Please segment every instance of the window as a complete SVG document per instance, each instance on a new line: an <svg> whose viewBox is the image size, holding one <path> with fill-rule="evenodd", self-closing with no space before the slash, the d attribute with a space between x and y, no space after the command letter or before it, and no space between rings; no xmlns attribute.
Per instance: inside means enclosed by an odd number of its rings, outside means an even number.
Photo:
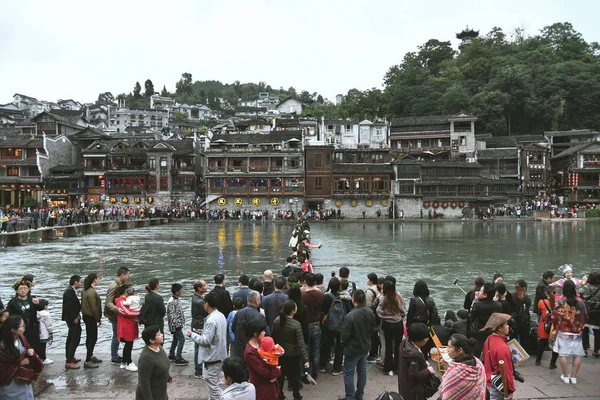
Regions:
<svg viewBox="0 0 600 400"><path fill-rule="evenodd" d="M194 183L195 177L184 177L183 188L184 191L193 191L194 189Z"/></svg>
<svg viewBox="0 0 600 400"><path fill-rule="evenodd" d="M466 136L460 136L460 144L461 146L465 146L466 144Z"/></svg>
<svg viewBox="0 0 600 400"><path fill-rule="evenodd" d="M314 167L317 168L322 168L323 166L322 154L320 153L316 154L315 153L314 163Z"/></svg>
<svg viewBox="0 0 600 400"><path fill-rule="evenodd" d="M19 176L19 168L17 167L10 167L9 169L8 167L7 174L9 176Z"/></svg>
<svg viewBox="0 0 600 400"><path fill-rule="evenodd" d="M155 161L155 157L149 157L148 161L149 167L150 169L154 169L156 168Z"/></svg>
<svg viewBox="0 0 600 400"><path fill-rule="evenodd" d="M332 132L334 128L333 125L328 125L327 130L328 131Z"/></svg>
<svg viewBox="0 0 600 400"><path fill-rule="evenodd" d="M351 131L351 125L346 125L345 130L346 128L346 133L350 133Z"/></svg>
<svg viewBox="0 0 600 400"><path fill-rule="evenodd" d="M321 177L318 177L314 178L314 184L315 190L321 190L322 188L322 179Z"/></svg>
<svg viewBox="0 0 600 400"><path fill-rule="evenodd" d="M161 177L160 180L160 191L168 191L168 177Z"/></svg>
<svg viewBox="0 0 600 400"><path fill-rule="evenodd" d="M411 183L398 183L398 193L401 194L413 194L414 192L414 183L410 182Z"/></svg>
<svg viewBox="0 0 600 400"><path fill-rule="evenodd" d="M417 148L421 148L422 146L421 140L417 140Z"/></svg>

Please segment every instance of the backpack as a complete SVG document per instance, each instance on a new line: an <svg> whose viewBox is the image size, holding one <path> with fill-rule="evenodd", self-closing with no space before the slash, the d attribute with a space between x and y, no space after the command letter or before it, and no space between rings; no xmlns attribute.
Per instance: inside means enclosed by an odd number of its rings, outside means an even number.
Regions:
<svg viewBox="0 0 600 400"><path fill-rule="evenodd" d="M403 398L399 393L395 392L391 392L386 390L375 399L376 400L403 400Z"/></svg>
<svg viewBox="0 0 600 400"><path fill-rule="evenodd" d="M340 332L341 330L342 323L346 316L346 308L342 301L339 297L335 297L331 295L334 299L331 305L327 315L327 326L328 330Z"/></svg>
<svg viewBox="0 0 600 400"><path fill-rule="evenodd" d="M147 325L149 315L149 311L150 307L149 302L145 301L142 305L138 318L139 323L143 325Z"/></svg>

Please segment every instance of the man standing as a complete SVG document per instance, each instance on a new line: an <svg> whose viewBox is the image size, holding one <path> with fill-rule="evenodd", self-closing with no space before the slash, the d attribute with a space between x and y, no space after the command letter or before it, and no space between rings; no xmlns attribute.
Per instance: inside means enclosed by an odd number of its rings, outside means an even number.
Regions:
<svg viewBox="0 0 600 400"><path fill-rule="evenodd" d="M268 326L272 328L272 324L275 318L278 316L281 309L284 303L288 300L288 296L282 292L284 287L285 287L286 281L282 276L278 276L280 277L275 278L275 291L266 297L262 303L262 307L265 312L266 321Z"/></svg>
<svg viewBox="0 0 600 400"><path fill-rule="evenodd" d="M270 295L274 290L274 286L273 281L274 275L272 271L270 270L265 270L263 274L263 295L266 296Z"/></svg>
<svg viewBox="0 0 600 400"><path fill-rule="evenodd" d="M312 377L317 379L320 360L321 331L322 311L322 305L324 296L322 292L316 288L316 276L312 273L308 273L305 277L306 289L302 296L302 300L305 304L308 312L309 334L309 340L308 344L310 367Z"/></svg>
<svg viewBox="0 0 600 400"><path fill-rule="evenodd" d="M371 338L373 329L375 322L375 316L370 308L365 307L366 299L365 293L362 289L358 289L353 293L352 300L354 307L347 315L342 324L340 339L344 350L344 383L346 396L340 398L350 400L354 399L359 400L363 399L367 376L367 358L371 345ZM354 373L356 369L357 375L357 383L355 389L354 380Z"/></svg>
<svg viewBox="0 0 600 400"><path fill-rule="evenodd" d="M175 362L175 366L186 366L189 362L182 357L182 353L185 342L185 336L183 332L183 328L185 323L185 316L180 301L183 291L183 287L180 283L176 283L171 286L172 295L167 305L167 315L169 330L173 337L169 354L169 359Z"/></svg>
<svg viewBox="0 0 600 400"><path fill-rule="evenodd" d="M227 323L223 314L219 312L217 308L218 298L216 294L212 293L208 293L204 299L204 307L208 316L205 321L204 326L200 333L194 332L187 332L187 335L192 338L199 347L198 354L195 363L204 362L203 377L209 393L209 400L218 400L222 394L222 390L219 386L222 365L224 360L227 356Z"/></svg>
<svg viewBox="0 0 600 400"><path fill-rule="evenodd" d="M368 273L366 282L369 287L366 291L366 306L375 312L379 303L380 293L377 286L378 278L377 273ZM367 361L370 363L375 363L380 359L378 358L380 343L379 334L380 328L377 322L377 315L376 317L376 323L372 334L371 347Z"/></svg>
<svg viewBox="0 0 600 400"><path fill-rule="evenodd" d="M261 314L259 310L261 299L260 294L256 291L250 291L247 297L247 306L236 313L232 323L232 328L235 338L232 348L231 346L232 355L242 357L244 353L245 347L249 340L245 333L244 327L246 326L249 321L257 319L262 319L266 322L265 317ZM270 329L267 325L267 334L270 334Z"/></svg>
<svg viewBox="0 0 600 400"><path fill-rule="evenodd" d="M225 278L223 274L217 274L214 278L215 286L211 292L215 293L218 297L218 303L217 308L226 318L233 309L232 300L229 291L225 288L225 284L224 280Z"/></svg>
<svg viewBox="0 0 600 400"><path fill-rule="evenodd" d="M81 320L80 311L81 313L81 304L76 291L81 286L80 282L81 278L79 275L73 275L70 279L70 286L63 292L62 317L62 321L66 322L68 326L68 333L65 347L66 359L65 368L70 369L78 369L81 367L76 363L81 360L75 358L75 354L77 347L80 343L82 329L80 324Z"/></svg>
<svg viewBox="0 0 600 400"><path fill-rule="evenodd" d="M534 311L537 315L541 315L538 306L539 301L547 298L546 293L546 289L550 284L554 282L554 277L555 275L553 271L548 270L543 273L542 280L538 283L533 304Z"/></svg>
<svg viewBox="0 0 600 400"><path fill-rule="evenodd" d="M346 267L341 267L339 270L339 276L340 282L343 278L348 280L348 293L351 297L356 288L356 283L352 281L349 280L350 270Z"/></svg>
<svg viewBox="0 0 600 400"><path fill-rule="evenodd" d="M200 332L204 327L204 318L208 316L208 314L205 308L205 299L204 299L207 288L205 281L201 280L194 281L194 293L192 297L191 310L192 319L191 324L191 328L192 332ZM194 357L195 377L200 379L202 376L202 365L198 360L198 355L200 344L196 341L194 348ZM216 295L218 300L218 296Z"/></svg>
<svg viewBox="0 0 600 400"><path fill-rule="evenodd" d="M252 290L248 287L249 285L249 277L244 274L239 277L239 290L235 291L232 297L232 300L234 300L238 297L242 299L244 307L248 306L247 301L247 297L249 293Z"/></svg>
<svg viewBox="0 0 600 400"><path fill-rule="evenodd" d="M111 363L120 366L122 363L122 357L118 356L119 342L117 336L117 315L124 313L115 306L115 299L118 287L127 281L130 276L130 270L126 267L120 267L117 272L117 277L115 281L111 283L107 290L107 293L105 298L104 315L108 319L112 326L112 330L113 334L111 344Z"/></svg>

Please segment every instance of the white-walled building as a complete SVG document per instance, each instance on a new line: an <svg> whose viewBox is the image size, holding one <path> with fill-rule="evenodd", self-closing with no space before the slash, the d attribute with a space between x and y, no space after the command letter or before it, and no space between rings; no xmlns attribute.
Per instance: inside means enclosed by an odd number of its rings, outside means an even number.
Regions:
<svg viewBox="0 0 600 400"><path fill-rule="evenodd" d="M169 126L169 111L160 109L138 109L116 108L110 110L109 128L117 133L124 133L127 127L137 127L158 130Z"/></svg>

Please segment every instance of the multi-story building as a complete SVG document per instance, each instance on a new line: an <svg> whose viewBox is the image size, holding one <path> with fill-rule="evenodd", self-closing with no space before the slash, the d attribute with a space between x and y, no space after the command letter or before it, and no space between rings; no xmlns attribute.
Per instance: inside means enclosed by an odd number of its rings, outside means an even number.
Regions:
<svg viewBox="0 0 600 400"><path fill-rule="evenodd" d="M66 110L53 110L49 111L46 111L39 114L32 118L32 122L37 123L37 133L39 134L55 136L62 134L68 136L86 127L86 124L78 111L76 115L66 116L60 115L66 113L70 112Z"/></svg>
<svg viewBox="0 0 600 400"><path fill-rule="evenodd" d="M34 116L45 111L49 111L48 105L41 101L33 97L28 96L21 94L17 93L13 95L13 104L17 106L19 110L27 112L30 117Z"/></svg>
<svg viewBox="0 0 600 400"><path fill-rule="evenodd" d="M589 129L584 129L580 130L560 131L550 131L544 132L544 136L549 144L550 146L550 157L552 158L566 150L574 146L584 143L598 140L600 137L600 133Z"/></svg>
<svg viewBox="0 0 600 400"><path fill-rule="evenodd" d="M488 177L486 173L481 171L481 166L475 162L439 161L426 161L410 157L406 157L392 162L394 173L395 186L394 191L394 202L396 210L396 215L403 215L407 217L420 217L422 212L426 217L430 213L443 214L445 218L458 218L498 204L507 204L514 200L510 196L517 191L518 185L514 180Z"/></svg>
<svg viewBox="0 0 600 400"><path fill-rule="evenodd" d="M43 191L42 188L42 181L39 170L37 166L37 153L43 150L42 139L28 133L24 133L22 129L18 128L0 128L0 205L4 207L6 206L21 207L27 197L31 197L37 202L41 201Z"/></svg>
<svg viewBox="0 0 600 400"><path fill-rule="evenodd" d="M389 148L387 122L382 120L377 120L373 122L366 120L360 122L347 119L326 119L322 117L317 135L311 137L310 144L315 145L333 145L337 148L348 148L352 149L361 148L371 148L376 149Z"/></svg>
<svg viewBox="0 0 600 400"><path fill-rule="evenodd" d="M551 158L552 170L553 177L556 183L557 194L564 197L565 202L569 205L582 204L596 204L600 202L600 141L589 141L571 147L565 150Z"/></svg>
<svg viewBox="0 0 600 400"><path fill-rule="evenodd" d="M523 199L531 199L544 196L548 194L551 183L549 178L550 164L550 152L548 144L542 135L523 135L514 137L517 141L520 151L520 177Z"/></svg>
<svg viewBox="0 0 600 400"><path fill-rule="evenodd" d="M266 134L249 133L245 134L216 134L212 137L209 148L205 150L206 207L213 208L267 209L272 210L294 208L289 205L302 204L304 195L304 156L302 150L302 132L290 131L277 131Z"/></svg>
<svg viewBox="0 0 600 400"><path fill-rule="evenodd" d="M475 123L477 117L461 113L453 116L438 116L416 117L396 118L392 120L390 128L390 141L392 152L397 155L408 153L414 155L433 156L437 157L443 156L451 160L462 160L474 162L475 158Z"/></svg>
<svg viewBox="0 0 600 400"><path fill-rule="evenodd" d="M117 133L124 133L127 127L138 127L160 131L161 129L169 126L169 111L161 109L138 109L116 108L110 110L109 123L109 128Z"/></svg>
<svg viewBox="0 0 600 400"><path fill-rule="evenodd" d="M73 111L82 109L83 108L82 104L72 99L67 99L65 100L58 100L57 103L60 108L64 110L73 110Z"/></svg>

